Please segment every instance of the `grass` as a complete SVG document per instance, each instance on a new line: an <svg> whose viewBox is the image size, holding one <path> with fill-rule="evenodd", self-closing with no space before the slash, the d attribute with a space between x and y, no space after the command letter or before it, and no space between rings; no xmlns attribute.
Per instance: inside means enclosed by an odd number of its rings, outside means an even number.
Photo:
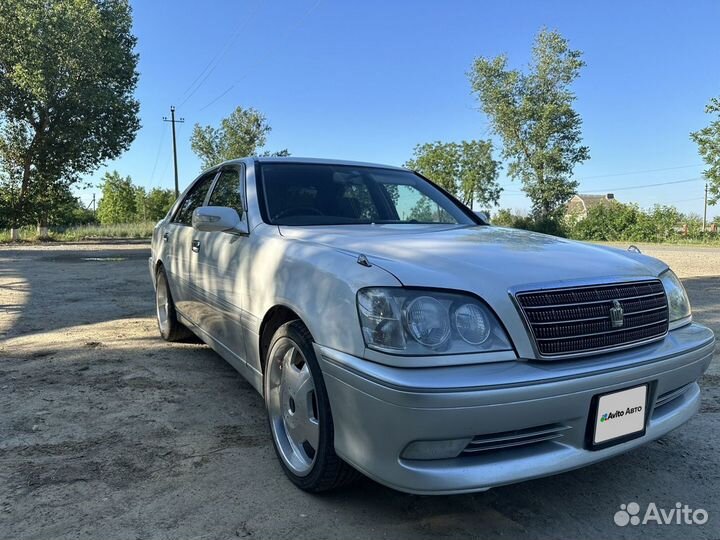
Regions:
<svg viewBox="0 0 720 540"><path fill-rule="evenodd" d="M150 238L155 224L154 222L132 223L108 225L85 225L60 228L51 228L50 233L50 241L67 242L98 239L141 239ZM703 238L687 238L679 237L668 239L658 242L636 241L627 240L605 241L586 240L587 242L625 247L632 244L661 246L666 245L720 247L720 236L716 234L710 234ZM20 228L20 242L38 242L37 229L33 225ZM10 239L9 230L0 230L0 243L8 243Z"/></svg>
<svg viewBox="0 0 720 540"><path fill-rule="evenodd" d="M676 246L699 247L720 247L720 239L716 236L713 238L673 238L657 242L643 241L634 241L628 240L624 241L618 240L608 241L586 240L581 241L604 245L609 245L619 247L626 247L630 245L647 246Z"/></svg>
<svg viewBox="0 0 720 540"><path fill-rule="evenodd" d="M66 242L99 239L139 239L150 238L155 224L153 221L136 223L105 225L85 225L60 228L50 228L50 241ZM36 227L21 227L20 232L20 242L38 242ZM0 242L10 242L10 235L8 230L0 231Z"/></svg>

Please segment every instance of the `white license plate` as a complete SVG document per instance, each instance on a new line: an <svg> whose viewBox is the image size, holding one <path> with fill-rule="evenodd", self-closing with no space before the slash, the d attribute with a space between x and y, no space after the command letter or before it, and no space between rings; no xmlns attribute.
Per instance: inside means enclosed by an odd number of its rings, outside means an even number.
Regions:
<svg viewBox="0 0 720 540"><path fill-rule="evenodd" d="M604 444L617 439L629 439L644 431L645 427L646 411L647 385L603 395L598 398L597 403L593 444L598 445Z"/></svg>

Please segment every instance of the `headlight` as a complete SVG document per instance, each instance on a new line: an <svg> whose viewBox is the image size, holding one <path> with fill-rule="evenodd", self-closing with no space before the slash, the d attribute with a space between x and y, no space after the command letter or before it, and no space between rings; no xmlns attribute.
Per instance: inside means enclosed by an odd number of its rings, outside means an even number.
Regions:
<svg viewBox="0 0 720 540"><path fill-rule="evenodd" d="M510 342L498 320L484 303L473 296L448 292L379 287L362 289L358 292L357 301L363 336L368 347L393 354L412 355L432 355L513 350Z"/></svg>
<svg viewBox="0 0 720 540"><path fill-rule="evenodd" d="M472 345L480 345L489 337L491 328L486 312L478 304L467 303L458 307L454 312L454 317L455 327L459 335L463 340Z"/></svg>
<svg viewBox="0 0 720 540"><path fill-rule="evenodd" d="M660 277L664 287L668 301L669 313L669 325L671 330L687 324L691 322L691 310L690 303L683 285L676 275L670 270L666 270Z"/></svg>
<svg viewBox="0 0 720 540"><path fill-rule="evenodd" d="M420 296L407 303L403 310L404 318L407 330L416 341L427 347L436 348L445 344L450 336L450 326L449 313L439 301L429 296Z"/></svg>

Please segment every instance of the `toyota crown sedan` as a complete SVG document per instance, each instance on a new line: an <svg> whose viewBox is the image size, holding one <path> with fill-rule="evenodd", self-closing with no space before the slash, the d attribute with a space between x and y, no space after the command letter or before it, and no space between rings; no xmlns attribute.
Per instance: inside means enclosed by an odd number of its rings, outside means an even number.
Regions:
<svg viewBox="0 0 720 540"><path fill-rule="evenodd" d="M470 492L567 471L621 454L658 438L688 421L699 410L699 380L711 361L716 340L710 330L693 322L684 286L665 263L637 252L586 244L526 231L495 227L420 174L402 168L362 163L289 158L247 158L224 163L199 175L154 230L149 267L155 285L158 326L163 339L175 341L194 333L237 369L264 398L274 447L287 477L301 489L316 492L346 484L359 472L397 490L426 495Z"/></svg>

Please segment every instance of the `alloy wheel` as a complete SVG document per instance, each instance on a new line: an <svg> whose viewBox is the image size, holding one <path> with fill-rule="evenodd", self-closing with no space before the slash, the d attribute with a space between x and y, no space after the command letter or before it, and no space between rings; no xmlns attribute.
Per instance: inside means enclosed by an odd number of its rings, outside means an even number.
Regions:
<svg viewBox="0 0 720 540"><path fill-rule="evenodd" d="M319 444L319 416L315 386L309 364L299 347L290 338L284 337L276 341L268 357L266 396L272 433L281 457L286 466L299 476L305 476L313 469Z"/></svg>

